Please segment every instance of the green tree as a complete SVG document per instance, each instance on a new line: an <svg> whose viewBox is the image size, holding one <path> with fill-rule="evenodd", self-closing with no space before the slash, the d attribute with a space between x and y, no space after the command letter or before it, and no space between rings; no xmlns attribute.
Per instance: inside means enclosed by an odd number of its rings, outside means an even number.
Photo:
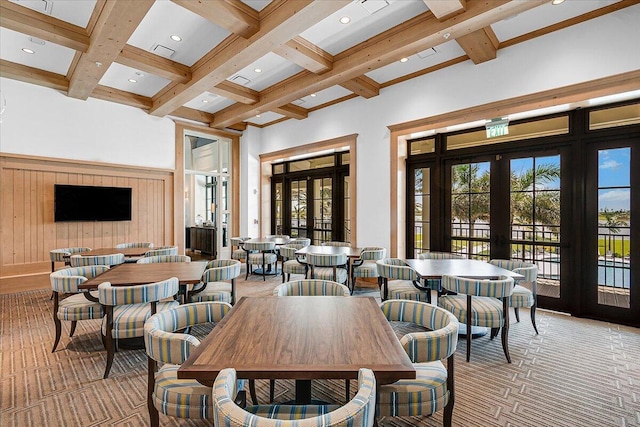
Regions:
<svg viewBox="0 0 640 427"><path fill-rule="evenodd" d="M488 169L481 171L480 164L463 164L452 167L452 195L451 210L452 218L456 219L462 224L468 224L469 230L469 237L473 239L475 232L474 228L476 221L489 221L490 217L490 173ZM468 246L468 253L472 253L472 247ZM469 241L469 245L473 244Z"/></svg>
<svg viewBox="0 0 640 427"><path fill-rule="evenodd" d="M626 225L625 222L620 219L620 213L615 211L605 208L600 211L600 215L605 219L604 227L606 227L608 231L607 243L606 252L609 253L609 252L613 253L615 249L615 244L613 250L611 249L612 234L616 234L620 232L620 227Z"/></svg>

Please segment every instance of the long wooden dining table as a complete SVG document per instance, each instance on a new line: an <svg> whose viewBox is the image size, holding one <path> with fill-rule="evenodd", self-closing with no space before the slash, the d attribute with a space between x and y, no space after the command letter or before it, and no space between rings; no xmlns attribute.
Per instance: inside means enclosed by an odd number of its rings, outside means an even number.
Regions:
<svg viewBox="0 0 640 427"><path fill-rule="evenodd" d="M525 279L523 275L514 272L480 260L464 259L405 259L406 264L414 269L422 279L440 279L445 275L453 275L467 278L480 279L497 279L503 276L511 277L515 280L520 280Z"/></svg>
<svg viewBox="0 0 640 427"><path fill-rule="evenodd" d="M369 297L302 296L271 297L243 297L191 354L178 370L178 378L194 379L210 387L221 370L230 366L237 371L238 378L249 379L296 379L296 404L305 404L311 402L311 379L356 379L360 368L365 367L372 369L379 384L391 383L401 379L414 379L416 375L415 369L375 299Z"/></svg>

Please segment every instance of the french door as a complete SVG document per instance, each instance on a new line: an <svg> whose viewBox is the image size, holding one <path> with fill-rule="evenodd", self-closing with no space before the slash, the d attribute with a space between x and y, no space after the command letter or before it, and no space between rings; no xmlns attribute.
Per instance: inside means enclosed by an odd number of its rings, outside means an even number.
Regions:
<svg viewBox="0 0 640 427"><path fill-rule="evenodd" d="M640 152L637 141L623 140L589 143L586 155L586 207L585 230L584 277L583 298L585 316L624 323L637 323L640 318L640 290L637 284L640 228L636 219L637 214L640 210L640 197L635 197L640 190L640 172L637 167L640 163Z"/></svg>

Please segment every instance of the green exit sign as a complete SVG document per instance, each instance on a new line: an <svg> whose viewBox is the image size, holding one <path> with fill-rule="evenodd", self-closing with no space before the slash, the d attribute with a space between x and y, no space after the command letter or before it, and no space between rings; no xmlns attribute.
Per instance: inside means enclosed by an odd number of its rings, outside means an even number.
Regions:
<svg viewBox="0 0 640 427"><path fill-rule="evenodd" d="M489 138L504 136L509 134L508 128L509 120L507 119L493 119L485 124L486 130L486 137Z"/></svg>

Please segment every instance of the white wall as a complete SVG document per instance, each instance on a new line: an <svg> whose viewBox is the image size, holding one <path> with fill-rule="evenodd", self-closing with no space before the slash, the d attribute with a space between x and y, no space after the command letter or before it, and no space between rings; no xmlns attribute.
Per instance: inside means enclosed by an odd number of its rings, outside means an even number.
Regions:
<svg viewBox="0 0 640 427"><path fill-rule="evenodd" d="M5 78L0 78L0 89L6 100L6 109L1 117L0 132L0 152L8 153L71 159L159 168L175 169L175 146L174 123L171 119L154 117L139 109L91 98L85 101L70 98L58 91Z"/></svg>
<svg viewBox="0 0 640 427"><path fill-rule="evenodd" d="M357 174L357 242L359 246L380 245L390 248L390 214L388 206L390 178L389 155L389 133L387 126L505 99L640 69L640 55L630 53L638 51L637 40L640 40L640 6L634 6L597 19L597 25L581 24L499 51L497 59L478 65L469 61L381 90L380 95L370 99L357 98L312 113L303 121L291 120L262 129L262 154L295 146L357 133Z"/></svg>
<svg viewBox="0 0 640 427"><path fill-rule="evenodd" d="M249 125L241 137L240 146L241 155L240 164L240 183L241 187L240 192L240 235L245 236L256 237L260 236L259 209L260 169L260 161L259 156L261 144L261 129Z"/></svg>

